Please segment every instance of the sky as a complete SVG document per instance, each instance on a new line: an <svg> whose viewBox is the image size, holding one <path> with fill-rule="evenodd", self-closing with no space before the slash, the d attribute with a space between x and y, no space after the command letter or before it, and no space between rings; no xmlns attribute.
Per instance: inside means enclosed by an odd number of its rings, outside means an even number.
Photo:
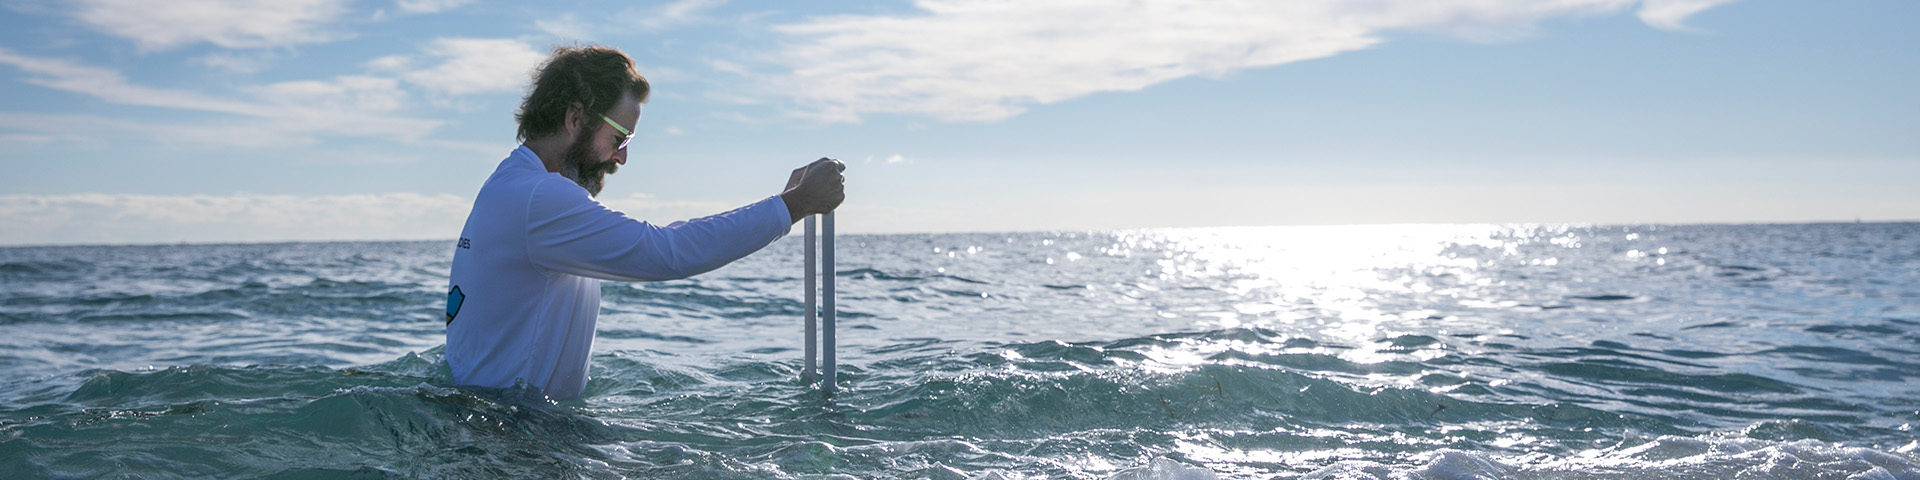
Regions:
<svg viewBox="0 0 1920 480"><path fill-rule="evenodd" d="M1443 223L1718 223L1920 221L1920 3L1909 0L1546 0L1036 1L938 0L873 2L358 0L21 0L0 7L0 245L443 239L456 237L480 184L515 146L513 118L532 70L556 44L597 43L626 51L653 85L626 166L608 179L600 200L639 219L662 224L720 212L777 194L791 169L823 156L847 162L848 196L836 224L847 233L1061 231L1259 225Z"/></svg>

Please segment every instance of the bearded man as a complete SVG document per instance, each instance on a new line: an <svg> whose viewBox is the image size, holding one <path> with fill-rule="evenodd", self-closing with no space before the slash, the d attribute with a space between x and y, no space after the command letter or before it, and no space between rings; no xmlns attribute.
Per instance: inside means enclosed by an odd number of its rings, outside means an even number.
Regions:
<svg viewBox="0 0 1920 480"><path fill-rule="evenodd" d="M556 399L578 398L584 389L600 303L600 280L659 281L684 278L710 271L755 252L787 233L800 218L834 210L844 199L842 162L823 158L790 172L785 189L777 195L725 213L661 226L635 220L596 201L607 177L627 162L628 147L651 88L623 52L602 46L560 47L538 68L517 116L519 145L481 186L454 252L446 310L447 336L446 358L456 384L500 388L523 384Z"/></svg>

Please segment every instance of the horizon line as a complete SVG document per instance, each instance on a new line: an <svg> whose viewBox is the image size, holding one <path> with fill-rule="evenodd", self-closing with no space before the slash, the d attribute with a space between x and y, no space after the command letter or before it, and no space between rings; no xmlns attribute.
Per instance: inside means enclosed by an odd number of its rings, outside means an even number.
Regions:
<svg viewBox="0 0 1920 480"><path fill-rule="evenodd" d="M1727 222L1650 222L1628 223L1584 222L1488 222L1432 223L1414 222L1327 224L1241 225L1194 226L1188 227L1150 227L1093 229L958 231L896 232L864 232L840 233L836 236L978 235L1069 233L1104 233L1150 231L1267 228L1330 228L1355 227L1432 226L1468 226L1477 225L1507 227L1554 226L1592 228L1627 227L1749 226L1883 225L1920 224L1920 219L1880 220L1869 221L1857 218L1851 221L1839 220ZM203 246L246 246L367 243L413 243L457 241L456 237L440 238L360 239L227 241L191 241L136 243L54 243L0 244L0 249L27 248Z"/></svg>

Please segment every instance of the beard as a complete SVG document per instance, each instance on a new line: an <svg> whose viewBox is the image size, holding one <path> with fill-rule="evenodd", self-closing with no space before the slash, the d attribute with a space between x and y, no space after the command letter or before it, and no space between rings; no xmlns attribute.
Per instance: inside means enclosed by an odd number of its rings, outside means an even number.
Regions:
<svg viewBox="0 0 1920 480"><path fill-rule="evenodd" d="M560 173L588 191L590 196L597 197L604 185L604 176L616 171L620 165L611 160L590 158L593 150L590 145L593 135L580 135L563 155L563 164Z"/></svg>

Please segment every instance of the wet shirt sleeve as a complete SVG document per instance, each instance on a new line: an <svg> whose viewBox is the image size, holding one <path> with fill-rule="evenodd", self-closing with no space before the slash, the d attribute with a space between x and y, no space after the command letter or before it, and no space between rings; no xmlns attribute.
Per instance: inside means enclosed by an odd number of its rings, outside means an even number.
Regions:
<svg viewBox="0 0 1920 480"><path fill-rule="evenodd" d="M537 267L586 277L620 281L658 281L684 278L710 271L755 252L791 230L791 217L778 195L722 214L673 223L663 227L635 220L592 199L584 189L557 175L536 185L528 202L528 256Z"/></svg>

